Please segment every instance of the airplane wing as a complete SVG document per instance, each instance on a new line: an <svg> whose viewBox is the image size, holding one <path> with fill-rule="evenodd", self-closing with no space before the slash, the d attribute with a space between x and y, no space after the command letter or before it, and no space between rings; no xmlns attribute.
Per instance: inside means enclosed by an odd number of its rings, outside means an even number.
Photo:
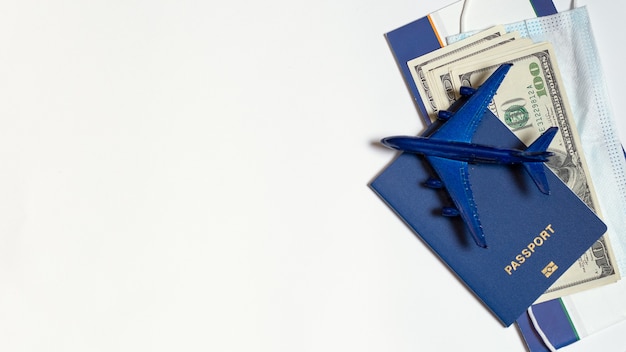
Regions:
<svg viewBox="0 0 626 352"><path fill-rule="evenodd" d="M467 162L431 156L426 156L426 158L443 182L447 191L451 197L455 205L468 228L477 245L486 249L487 246L483 230L480 222L476 205L473 196L469 180L469 171Z"/></svg>
<svg viewBox="0 0 626 352"><path fill-rule="evenodd" d="M485 81L449 119L438 129L428 137L432 139L467 142L471 142L473 136L489 104L510 68L513 64L503 64Z"/></svg>
<svg viewBox="0 0 626 352"><path fill-rule="evenodd" d="M476 129L498 88L512 65L504 64L499 67L467 100L442 126L431 134L428 138L442 140L452 141L471 142ZM460 161L430 156L425 156L440 178L478 246L487 247L483 230L479 220L478 212L469 180L468 162Z"/></svg>

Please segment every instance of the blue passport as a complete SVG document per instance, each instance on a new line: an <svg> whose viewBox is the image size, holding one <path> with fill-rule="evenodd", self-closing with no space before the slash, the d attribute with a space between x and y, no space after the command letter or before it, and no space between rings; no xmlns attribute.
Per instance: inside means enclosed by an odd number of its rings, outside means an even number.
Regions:
<svg viewBox="0 0 626 352"><path fill-rule="evenodd" d="M551 192L549 196L540 192L527 172L520 165L470 164L469 177L488 247L483 249L475 244L462 219L441 216L442 206L454 206L445 190L434 190L423 185L424 181L436 175L424 158L414 154L402 153L371 182L370 186L488 307L505 326L509 326L542 294L606 231L606 226L582 201L545 166ZM522 142L488 110L477 128L472 142L498 147L524 149Z"/></svg>

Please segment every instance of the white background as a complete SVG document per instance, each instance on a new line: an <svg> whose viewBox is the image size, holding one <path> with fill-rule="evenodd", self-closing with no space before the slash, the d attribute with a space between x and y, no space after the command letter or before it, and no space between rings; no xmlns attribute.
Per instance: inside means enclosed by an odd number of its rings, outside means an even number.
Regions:
<svg viewBox="0 0 626 352"><path fill-rule="evenodd" d="M391 134L417 134L423 127L382 34L453 2L449 0L429 1L194 1L66 1L5 1L0 4L0 351L441 351L525 351L516 327L505 329L366 185L395 154L372 143ZM588 5L622 136L626 139L626 124L621 113L626 54L620 33L626 5L617 1L597 0ZM587 352L591 343L604 344L606 351L626 351L626 324L609 334L594 336L566 350Z"/></svg>

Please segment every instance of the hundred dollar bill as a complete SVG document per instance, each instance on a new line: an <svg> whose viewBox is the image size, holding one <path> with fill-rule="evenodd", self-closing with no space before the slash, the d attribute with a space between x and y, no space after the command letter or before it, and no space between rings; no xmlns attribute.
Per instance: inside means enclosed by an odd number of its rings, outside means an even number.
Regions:
<svg viewBox="0 0 626 352"><path fill-rule="evenodd" d="M441 60L461 52L469 50L473 47L482 43L501 37L505 31L503 26L495 26L456 43L447 46L409 61L407 63L416 85L420 96L425 106L429 116L435 115L439 108L436 105L432 95L433 93L428 84L422 67L427 64L436 61Z"/></svg>
<svg viewBox="0 0 626 352"><path fill-rule="evenodd" d="M464 62L472 62L476 56L481 61L489 57L500 56L520 49L533 44L532 40L525 38L518 38L518 33L508 33L497 39L494 39L476 46L470 50L448 57L444 60L440 60L429 63L423 66L423 71L426 72L427 82L435 82L432 90L435 104L443 109L447 108L458 98L449 75L449 67ZM433 121L436 117L436 115L430 116Z"/></svg>
<svg viewBox="0 0 626 352"><path fill-rule="evenodd" d="M519 139L528 145L550 126L558 126L559 132L548 149L556 154L547 164L597 215L601 216L594 190L589 175L573 117L552 49L550 43L540 43L500 56L493 56L481 61L464 61L449 69L450 78L456 92L461 85L479 87L502 63L514 63L488 108L513 131ZM566 295L617 281L619 274L608 237L603 236L573 265L539 299L538 302Z"/></svg>

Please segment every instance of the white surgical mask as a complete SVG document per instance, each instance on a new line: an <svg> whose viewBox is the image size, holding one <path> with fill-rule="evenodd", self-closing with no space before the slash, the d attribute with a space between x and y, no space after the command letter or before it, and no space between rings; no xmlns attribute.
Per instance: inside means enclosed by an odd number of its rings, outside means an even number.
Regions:
<svg viewBox="0 0 626 352"><path fill-rule="evenodd" d="M621 233L626 227L626 159L617 132L600 61L586 8L582 7L573 10L546 17L532 19L507 26L507 31L517 31L523 36L529 37L536 42L545 41L552 43L580 137L605 223L609 226L607 233L613 246L618 266L622 273L626 273L626 237Z"/></svg>
<svg viewBox="0 0 626 352"><path fill-rule="evenodd" d="M546 41L552 43L585 155L589 170L595 188L603 219L608 228L607 234L611 242L619 270L626 277L626 234L621 233L626 229L626 159L617 132L600 61L586 8L583 7L545 17L535 18L505 26L507 32L516 31L523 37L527 37L536 42ZM563 297L561 300L579 339L626 319L626 304L623 298L626 293L626 278L616 284L605 286L599 291L595 290L585 291L574 295ZM555 337L549 337L553 322L534 320L533 324L542 337L543 342L551 350L555 350L550 341ZM454 42L471 35L467 33L448 38L448 42ZM554 345L559 347L570 342L554 341ZM533 310L529 308L529 316L534 319ZM609 312L600 306L611 307Z"/></svg>
<svg viewBox="0 0 626 352"><path fill-rule="evenodd" d="M505 26L507 32L518 31L522 37L527 37L536 42L546 41L552 43L574 117L604 220L608 227L607 233L613 246L619 270L626 275L626 236L622 236L620 232L626 230L626 159L619 139L597 50L586 8L582 7L550 16L529 19ZM472 34L470 32L448 37L448 42L456 42Z"/></svg>

